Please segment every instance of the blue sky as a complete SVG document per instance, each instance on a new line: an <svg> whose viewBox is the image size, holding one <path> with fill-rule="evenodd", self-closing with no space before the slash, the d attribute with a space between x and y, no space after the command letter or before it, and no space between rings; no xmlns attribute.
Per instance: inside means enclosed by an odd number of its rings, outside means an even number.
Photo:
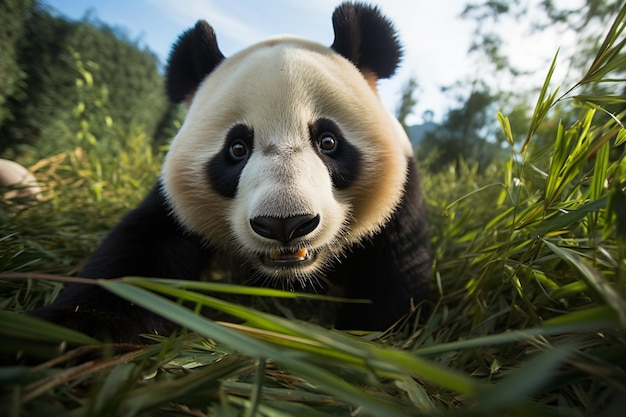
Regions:
<svg viewBox="0 0 626 417"><path fill-rule="evenodd" d="M329 45L333 39L331 16L334 9L342 0L268 0L264 1L234 0L50 0L46 2L60 13L72 19L80 19L89 13L106 23L123 29L129 37L155 52L164 63L170 48L180 33L194 25L198 19L206 19L215 29L221 49L228 56L249 45L273 35L287 33ZM399 99L401 87L411 77L415 77L420 87L417 107L410 122L420 124L422 112L433 109L436 121L442 117L450 102L439 89L470 75L477 65L467 56L473 24L458 18L468 0L431 1L427 0L380 0L369 2L377 5L395 24L405 48L405 56L402 66L393 79L380 81L379 87L381 98L386 106L393 112ZM515 45L511 45L512 50L519 51L519 55L528 58L529 52ZM557 43L543 42L546 51L556 51ZM545 68L549 54L537 58L540 68ZM521 41L523 35L512 37Z"/></svg>

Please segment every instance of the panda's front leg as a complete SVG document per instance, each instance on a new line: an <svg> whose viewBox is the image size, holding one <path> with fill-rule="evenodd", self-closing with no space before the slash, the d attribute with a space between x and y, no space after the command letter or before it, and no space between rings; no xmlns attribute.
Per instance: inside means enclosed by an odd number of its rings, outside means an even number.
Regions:
<svg viewBox="0 0 626 417"><path fill-rule="evenodd" d="M139 206L128 214L110 233L89 259L77 276L87 278L116 278L128 276L198 279L209 261L211 251L201 243L200 239L184 231L171 215L162 194L160 184L157 184ZM70 284L51 305L29 312L35 316L74 329L101 340L120 342L140 343L140 333L167 334L175 328L171 323L119 297L96 285L82 284Z"/></svg>
<svg viewBox="0 0 626 417"><path fill-rule="evenodd" d="M428 298L431 272L431 257L428 230L422 194L414 161L411 159L408 165L406 182L402 199L392 217L382 229L370 239L356 246L336 267L329 278L343 286L345 297L371 300L371 304L344 304L336 320L336 326L341 329L360 330L385 330L411 312L411 307L419 304Z"/></svg>

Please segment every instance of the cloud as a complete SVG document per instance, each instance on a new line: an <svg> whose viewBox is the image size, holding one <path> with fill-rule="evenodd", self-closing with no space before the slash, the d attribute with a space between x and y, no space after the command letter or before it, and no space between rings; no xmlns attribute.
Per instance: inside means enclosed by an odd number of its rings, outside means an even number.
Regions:
<svg viewBox="0 0 626 417"><path fill-rule="evenodd" d="M248 45L259 41L266 38L270 35L261 28L249 24L246 20L236 17L237 6L230 5L226 7L211 0L197 0L186 2L182 8L180 0L147 0L150 4L158 8L167 16L172 20L187 27L193 26L197 20L205 19L213 26L224 49L227 54L234 52L229 50L232 47L236 47L240 45ZM221 42L222 38L227 42Z"/></svg>

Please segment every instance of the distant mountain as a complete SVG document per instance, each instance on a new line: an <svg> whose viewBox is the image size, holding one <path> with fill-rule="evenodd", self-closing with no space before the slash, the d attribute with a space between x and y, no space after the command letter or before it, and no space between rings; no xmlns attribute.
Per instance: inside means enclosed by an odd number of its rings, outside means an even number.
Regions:
<svg viewBox="0 0 626 417"><path fill-rule="evenodd" d="M440 126L438 124L431 121L427 121L422 124L410 126L409 129L409 138L411 142L413 148L415 149L423 139L426 133L433 131Z"/></svg>

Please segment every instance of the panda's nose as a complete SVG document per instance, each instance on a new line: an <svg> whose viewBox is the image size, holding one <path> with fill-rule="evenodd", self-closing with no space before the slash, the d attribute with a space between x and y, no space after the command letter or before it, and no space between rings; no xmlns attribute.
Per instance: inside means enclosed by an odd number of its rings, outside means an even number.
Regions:
<svg viewBox="0 0 626 417"><path fill-rule="evenodd" d="M306 214L306 215L289 216L285 218L264 216L256 217L250 220L250 225L255 232L261 236L286 243L293 239L306 235L314 230L319 225L320 219L319 215Z"/></svg>

